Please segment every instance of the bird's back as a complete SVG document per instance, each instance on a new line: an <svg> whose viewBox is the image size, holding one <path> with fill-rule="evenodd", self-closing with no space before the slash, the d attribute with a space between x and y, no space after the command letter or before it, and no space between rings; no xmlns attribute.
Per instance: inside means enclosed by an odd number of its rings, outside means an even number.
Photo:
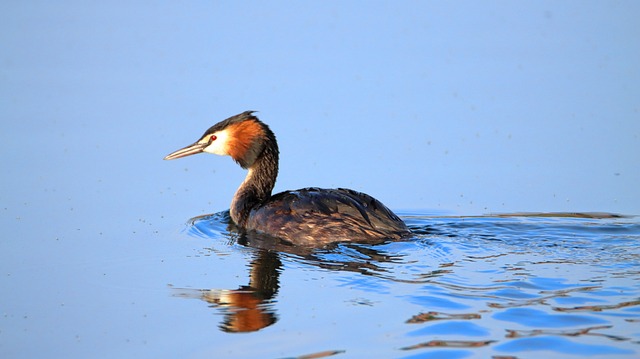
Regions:
<svg viewBox="0 0 640 359"><path fill-rule="evenodd" d="M369 195L348 189L335 189L305 188L299 190L282 192L271 197L266 201L252 210L247 221L246 229L255 231L277 237L298 245L306 245L315 246L335 242L351 241L368 243L399 239L408 236L410 232L403 221L382 203Z"/></svg>

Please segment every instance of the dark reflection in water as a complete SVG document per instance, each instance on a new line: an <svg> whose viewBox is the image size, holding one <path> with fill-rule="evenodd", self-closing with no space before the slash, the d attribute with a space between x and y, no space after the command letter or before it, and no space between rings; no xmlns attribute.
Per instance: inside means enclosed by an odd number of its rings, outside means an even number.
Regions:
<svg viewBox="0 0 640 359"><path fill-rule="evenodd" d="M364 294L350 301L351 305L375 307L386 301L417 310L395 319L407 327L394 347L400 357L402 352L429 350L434 356L455 357L492 353L494 357L512 357L523 352L549 351L558 355L634 355L640 352L640 331L637 327L640 317L640 223L634 218L599 213L577 214L521 214L478 217L441 217L412 214L402 216L416 236L407 240L374 244L337 243L320 248L296 247L274 238L243 234L233 227L226 212L191 219L187 231L192 235L215 241L225 240L231 247L238 245L253 251L248 284L242 282L237 289L174 289L174 295L201 299L222 311L225 317L221 329L228 332L258 331L275 323L278 317L279 276L284 269L296 271L296 265L342 274L334 278L336 287L347 287ZM331 300L330 290L326 295Z"/></svg>
<svg viewBox="0 0 640 359"><path fill-rule="evenodd" d="M401 256L387 254L368 245L352 243L326 245L322 248L295 246L274 237L243 233L236 228L230 218L228 211L196 217L189 221L191 233L200 236L209 236L213 230L223 233L230 243L254 248L253 259L250 264L250 284L241 286L237 289L206 289L172 288L174 296L200 299L225 312L225 318L220 327L225 332L248 332L260 330L275 323L277 319L274 304L279 285L279 276L282 266L280 255L292 255L297 259L323 269L355 272L365 274L377 273L381 275L386 271L380 264L387 263L400 262Z"/></svg>
<svg viewBox="0 0 640 359"><path fill-rule="evenodd" d="M255 257L251 264L251 272L249 284L234 290L218 289L197 289L173 288L174 296L202 299L216 307L223 308L226 317L220 327L224 332L249 332L259 330L275 323L277 319L272 301L278 291L279 285L278 275L282 265L276 253L265 250L260 250L255 253Z"/></svg>

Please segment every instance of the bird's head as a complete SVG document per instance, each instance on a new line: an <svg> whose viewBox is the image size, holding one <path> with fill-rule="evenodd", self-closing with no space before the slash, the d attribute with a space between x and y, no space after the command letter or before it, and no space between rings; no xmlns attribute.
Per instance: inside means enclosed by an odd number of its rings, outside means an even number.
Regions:
<svg viewBox="0 0 640 359"><path fill-rule="evenodd" d="M265 142L269 136L273 136L267 125L261 122L257 117L253 115L254 111L245 111L243 113L233 116L222 121L209 128L195 143L180 149L166 156L164 160L170 160L205 152L220 155L229 155L244 168L249 168L256 160L264 148Z"/></svg>

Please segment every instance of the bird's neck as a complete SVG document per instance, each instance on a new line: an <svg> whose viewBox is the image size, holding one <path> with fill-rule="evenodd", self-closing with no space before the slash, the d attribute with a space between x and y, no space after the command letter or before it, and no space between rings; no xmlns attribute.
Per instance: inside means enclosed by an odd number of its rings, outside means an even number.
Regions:
<svg viewBox="0 0 640 359"><path fill-rule="evenodd" d="M272 191L275 185L276 179L278 172L278 148L274 141L266 145L263 151L249 168L247 175L235 194L230 207L230 214L233 221L240 227L244 227L252 209L258 206L271 197Z"/></svg>

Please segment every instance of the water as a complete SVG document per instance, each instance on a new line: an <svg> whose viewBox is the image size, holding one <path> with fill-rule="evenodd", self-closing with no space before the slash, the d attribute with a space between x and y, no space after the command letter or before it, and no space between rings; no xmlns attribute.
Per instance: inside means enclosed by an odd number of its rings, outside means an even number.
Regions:
<svg viewBox="0 0 640 359"><path fill-rule="evenodd" d="M4 293L0 315L0 358L64 357L77 358L149 357L156 358L296 358L315 357L358 358L468 358L509 357L522 358L555 357L634 358L640 355L640 223L639 218L595 215L586 218L559 216L446 216L428 211L399 213L416 235L411 239L374 245L338 244L313 251L259 238L242 236L228 229L229 218L226 212L187 219L151 211L147 217L134 219L110 206L91 216L72 208L45 213L34 198L46 198L47 193L33 192L36 197L4 207L3 226L11 235L1 242L0 279Z"/></svg>
<svg viewBox="0 0 640 359"><path fill-rule="evenodd" d="M195 219L186 227L185 235L200 238L203 246L198 258L211 264L208 287L178 287L184 283L174 283L171 289L173 297L199 299L189 304L211 312L210 320L217 325L225 343L210 351L235 357L294 357L302 355L349 357L450 358L503 356L523 358L550 355L554 357L590 356L595 357L637 357L640 353L640 222L635 218L589 218L522 216L508 217L439 217L406 212L402 215L417 235L410 240L376 245L340 244L311 252L253 241L226 230L227 216L222 213ZM239 274L235 285L226 286L214 277L218 267L239 266L238 261L247 267Z"/></svg>
<svg viewBox="0 0 640 359"><path fill-rule="evenodd" d="M638 321L638 218L508 217L447 217L429 210L402 213L417 235L410 240L376 245L338 245L311 252L229 233L225 216L190 218L226 209L245 173L229 159L203 155L177 161L161 161L165 155L196 140L209 126L244 110L255 110L277 135L282 156L276 192L310 186L350 188L372 194L391 208L433 209L467 215L495 212L592 210L640 214L640 122L638 116L640 42L636 39L640 2L391 2L281 2L48 2L6 1L0 12L0 168L0 358L269 358L314 357L356 358L469 357L638 357L640 325Z"/></svg>

